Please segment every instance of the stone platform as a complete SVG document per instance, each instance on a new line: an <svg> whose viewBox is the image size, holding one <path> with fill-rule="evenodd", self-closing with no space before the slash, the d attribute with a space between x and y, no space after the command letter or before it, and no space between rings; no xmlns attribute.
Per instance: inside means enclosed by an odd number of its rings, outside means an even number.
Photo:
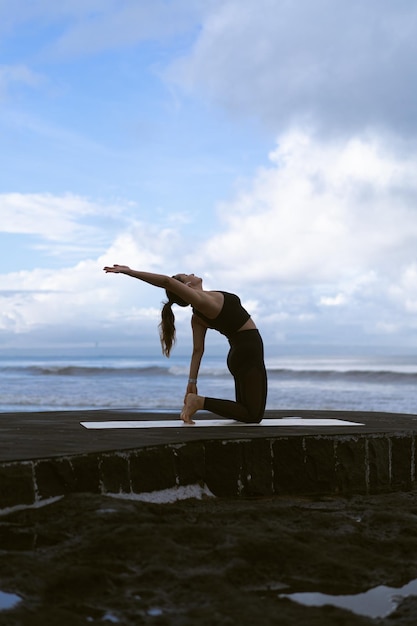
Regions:
<svg viewBox="0 0 417 626"><path fill-rule="evenodd" d="M194 485L202 486L218 497L268 497L274 495L349 495L357 493L376 493L412 489L416 475L416 457L417 415L339 411L267 411L261 425L242 425L238 423L227 426L204 427L183 425L175 412L158 413L131 411L101 411L88 411L0 413L0 512L19 506L32 506L69 493L79 492L136 495L169 489L179 489ZM125 420L157 421L174 420L179 427L161 428L85 429L80 422L127 421ZM315 426L302 424L305 419L334 419L352 422L348 425ZM292 416L299 418L297 426L275 426L271 421ZM214 416L202 412L197 419L208 419Z"/></svg>

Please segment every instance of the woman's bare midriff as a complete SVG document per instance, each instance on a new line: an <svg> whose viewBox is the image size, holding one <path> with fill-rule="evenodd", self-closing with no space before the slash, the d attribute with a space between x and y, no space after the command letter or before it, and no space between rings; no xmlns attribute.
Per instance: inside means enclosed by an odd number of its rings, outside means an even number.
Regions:
<svg viewBox="0 0 417 626"><path fill-rule="evenodd" d="M251 318L249 318L241 328L239 328L237 332L241 332L243 331L257 329L256 325L255 324Z"/></svg>

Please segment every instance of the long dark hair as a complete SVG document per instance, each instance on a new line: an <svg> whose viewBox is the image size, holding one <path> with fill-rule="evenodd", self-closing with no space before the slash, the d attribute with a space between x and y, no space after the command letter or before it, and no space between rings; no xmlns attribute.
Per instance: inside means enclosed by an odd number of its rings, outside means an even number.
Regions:
<svg viewBox="0 0 417 626"><path fill-rule="evenodd" d="M171 307L174 303L182 307L190 305L171 291L166 290L166 294L168 299L163 305L161 312L161 321L159 325L159 331L162 350L163 354L167 357L169 357L172 348L176 340L175 317ZM175 276L174 277L172 277L183 282Z"/></svg>

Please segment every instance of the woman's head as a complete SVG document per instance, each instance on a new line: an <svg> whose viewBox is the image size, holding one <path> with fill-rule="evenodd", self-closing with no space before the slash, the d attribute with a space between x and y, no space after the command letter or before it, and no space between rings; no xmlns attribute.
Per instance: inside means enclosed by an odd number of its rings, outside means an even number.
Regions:
<svg viewBox="0 0 417 626"><path fill-rule="evenodd" d="M172 277L181 282L182 282L188 286L195 289L202 289L202 285L203 281L201 277L199 277L194 274L176 274L176 275Z"/></svg>
<svg viewBox="0 0 417 626"><path fill-rule="evenodd" d="M182 307L190 305L172 291L166 290L166 295L168 299L163 305L161 313L161 321L159 325L160 341L161 341L162 351L165 356L169 357L172 348L175 343L176 335L175 322L175 318L171 305L176 304ZM172 277L181 282L185 282L179 274Z"/></svg>

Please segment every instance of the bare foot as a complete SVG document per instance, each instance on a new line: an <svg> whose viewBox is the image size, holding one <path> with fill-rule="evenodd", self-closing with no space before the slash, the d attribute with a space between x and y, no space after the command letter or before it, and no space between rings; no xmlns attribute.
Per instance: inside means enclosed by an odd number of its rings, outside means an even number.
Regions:
<svg viewBox="0 0 417 626"><path fill-rule="evenodd" d="M181 418L185 423L190 424L196 423L191 419L195 412L203 408L204 402L204 398L193 393L189 393L186 397L183 409L181 413Z"/></svg>

